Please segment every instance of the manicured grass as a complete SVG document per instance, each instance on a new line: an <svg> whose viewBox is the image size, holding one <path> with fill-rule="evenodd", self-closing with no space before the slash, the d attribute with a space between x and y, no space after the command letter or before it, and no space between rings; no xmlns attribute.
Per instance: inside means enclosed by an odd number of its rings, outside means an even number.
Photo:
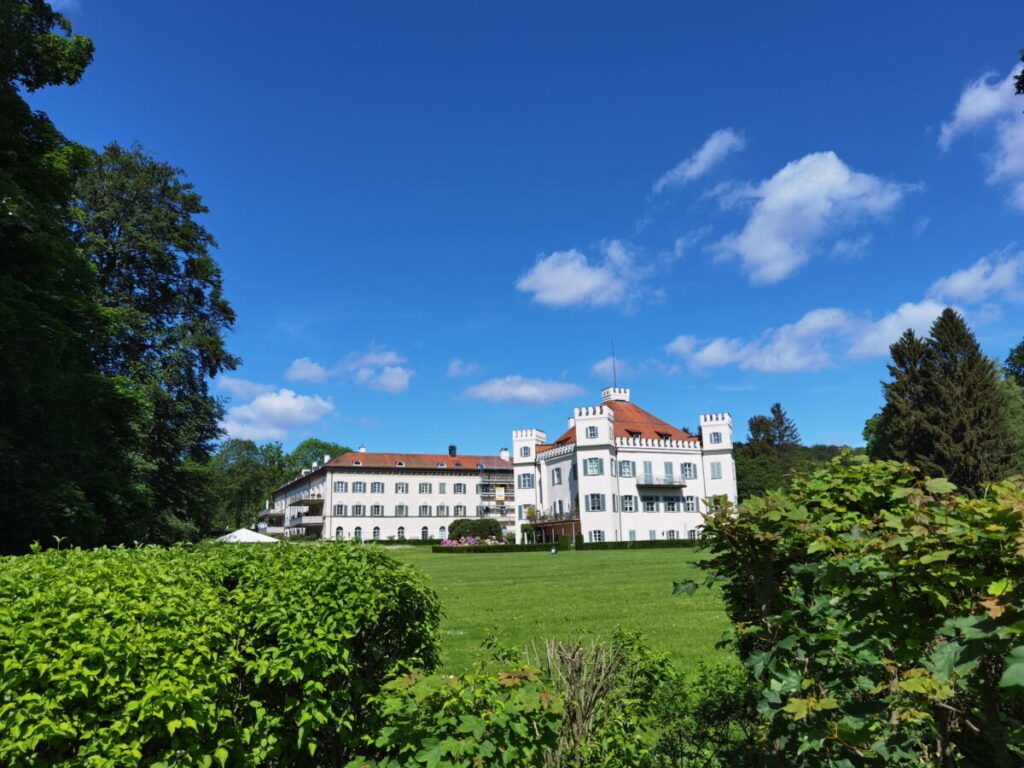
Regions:
<svg viewBox="0 0 1024 768"><path fill-rule="evenodd" d="M481 646L490 635L505 647L524 648L534 639L609 636L616 626L643 631L651 647L668 653L677 666L684 668L700 662L729 659L729 653L713 648L729 624L718 594L701 588L692 596L671 597L673 580L699 579L700 574L692 565L701 557L690 549L671 549L565 552L554 555L546 552L505 554L435 554L423 547L390 550L395 558L415 566L430 577L430 583L440 596L446 616L442 623L443 667L448 672L462 672L489 653Z"/></svg>

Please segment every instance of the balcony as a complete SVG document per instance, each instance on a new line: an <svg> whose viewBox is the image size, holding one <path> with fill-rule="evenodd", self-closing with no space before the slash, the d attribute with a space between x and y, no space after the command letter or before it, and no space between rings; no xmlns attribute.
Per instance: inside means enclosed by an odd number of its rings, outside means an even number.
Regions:
<svg viewBox="0 0 1024 768"><path fill-rule="evenodd" d="M324 500L319 494L311 494L301 498L295 499L289 502L289 506L296 507L296 506L315 507L323 506Z"/></svg>
<svg viewBox="0 0 1024 768"><path fill-rule="evenodd" d="M261 519L282 517L286 512L282 509L264 509L259 511L258 517Z"/></svg>
<svg viewBox="0 0 1024 768"><path fill-rule="evenodd" d="M680 477L668 476L640 475L636 477L636 484L638 488L643 487L668 488L681 488L685 486L685 479Z"/></svg>
<svg viewBox="0 0 1024 768"><path fill-rule="evenodd" d="M291 528L302 527L314 527L323 526L324 522L324 515L299 515L290 519L287 526Z"/></svg>

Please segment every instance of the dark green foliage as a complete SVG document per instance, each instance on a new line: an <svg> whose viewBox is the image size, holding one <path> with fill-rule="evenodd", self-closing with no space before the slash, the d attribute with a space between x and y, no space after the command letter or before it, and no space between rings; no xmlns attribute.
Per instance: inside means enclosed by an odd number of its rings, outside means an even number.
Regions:
<svg viewBox="0 0 1024 768"><path fill-rule="evenodd" d="M738 490L738 495L741 500L768 490L783 487L786 481L786 476L798 463L801 449L799 433L795 424L778 402L771 407L771 415L755 415L749 419L746 443L736 443L735 450Z"/></svg>
<svg viewBox="0 0 1024 768"><path fill-rule="evenodd" d="M346 447L334 442L326 441L315 438L307 438L298 444L287 457L286 466L288 475L285 479L297 475L304 469L310 468L313 463L323 463L324 456L328 455L333 458L351 452L351 448Z"/></svg>
<svg viewBox="0 0 1024 768"><path fill-rule="evenodd" d="M348 544L209 545L194 549L53 550L0 562L0 764L14 766L302 766L341 765L361 748L373 718L370 698L390 676L411 664L429 668L438 661L435 641L440 611L436 597L409 567L400 565L375 548Z"/></svg>
<svg viewBox="0 0 1024 768"><path fill-rule="evenodd" d="M531 667L515 665L492 669L479 664L473 672L456 677L413 673L399 677L385 685L372 702L381 715L374 734L365 738L364 756L348 762L347 768L404 768L423 765L433 768L456 768L476 766L540 767L545 765L545 756L555 744L562 712L561 701Z"/></svg>
<svg viewBox="0 0 1024 768"><path fill-rule="evenodd" d="M491 518L461 518L451 523L449 527L448 534L449 539L456 540L463 537L472 537L480 539L492 538L501 539L503 534L503 530L500 522Z"/></svg>
<svg viewBox="0 0 1024 768"><path fill-rule="evenodd" d="M619 550L673 548L680 548L700 546L701 542L697 539L660 539L656 540L620 541L593 542L589 543L578 541L575 548L580 551L593 550Z"/></svg>
<svg viewBox="0 0 1024 768"><path fill-rule="evenodd" d="M1010 351L1004 363L1004 373L1009 377L1016 381L1017 384L1024 387L1024 340Z"/></svg>
<svg viewBox="0 0 1024 768"><path fill-rule="evenodd" d="M558 549L562 551L566 551L570 549L570 538L567 534L563 534L558 536Z"/></svg>
<svg viewBox="0 0 1024 768"><path fill-rule="evenodd" d="M701 541L691 539L626 541L585 543L580 538L574 548L563 548L559 545L548 543L465 546L435 546L432 551L439 553L467 553L491 554L519 552L549 552L553 547L562 552L597 550L616 550L678 548L696 547L701 545Z"/></svg>
<svg viewBox="0 0 1024 768"><path fill-rule="evenodd" d="M1007 417L1007 402L994 363L983 355L976 340L960 315L947 308L934 323L928 339L922 340L909 330L891 347L892 361L888 368L893 380L883 385L886 402L878 421L872 450L874 458L887 458L914 464L927 474L947 477L967 493L981 493L985 484L1009 476L1013 463L1013 442Z"/></svg>
<svg viewBox="0 0 1024 768"><path fill-rule="evenodd" d="M287 468L287 459L279 443L269 443L258 446L254 441L231 439L222 443L209 462L212 515L211 527L215 530L237 529L255 522L257 513L271 496L274 490L293 474Z"/></svg>
<svg viewBox="0 0 1024 768"><path fill-rule="evenodd" d="M438 553L465 554L473 553L484 554L495 554L521 552L549 552L553 545L549 543L529 544L481 545L471 546L440 546L436 545L432 547L432 552Z"/></svg>
<svg viewBox="0 0 1024 768"><path fill-rule="evenodd" d="M1015 92L1019 95L1024 94L1024 69L1022 72L1017 75L1015 81ZM1024 49L1021 52L1021 61L1024 62Z"/></svg>
<svg viewBox="0 0 1024 768"><path fill-rule="evenodd" d="M999 687L1007 654L1019 640L1024 604L1024 485L1008 482L991 486L983 499L956 495L955 486L946 479L923 479L908 465L844 455L822 470L793 481L787 493L773 493L711 514L706 523L712 557L703 564L720 582L741 657L762 688L759 708L769 725L774 757L782 765L1018 765L1024 742L1024 688ZM1008 671L1003 686L1019 684Z"/></svg>

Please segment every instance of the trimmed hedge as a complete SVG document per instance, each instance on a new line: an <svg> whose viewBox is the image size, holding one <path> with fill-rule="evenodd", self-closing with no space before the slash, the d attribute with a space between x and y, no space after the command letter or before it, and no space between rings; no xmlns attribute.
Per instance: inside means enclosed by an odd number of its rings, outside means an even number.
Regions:
<svg viewBox="0 0 1024 768"><path fill-rule="evenodd" d="M369 700L389 677L407 665L436 666L440 608L437 598L414 571L377 548L340 543L327 546L220 544L195 547L47 551L0 561L0 766L77 766L313 766L342 764L358 752L373 718Z"/></svg>
<svg viewBox="0 0 1024 768"><path fill-rule="evenodd" d="M681 539L673 540L655 540L591 543L576 543L575 550L610 550L633 549L682 548L696 547L701 545L701 540ZM472 546L452 547L436 546L431 549L436 553L489 553L549 551L553 546L560 551L573 551L562 547L561 543L538 543L530 544L495 546Z"/></svg>
<svg viewBox="0 0 1024 768"><path fill-rule="evenodd" d="M701 539L665 539L663 540L648 540L590 543L576 543L576 550L604 550L637 549L682 548L696 547L701 545Z"/></svg>
<svg viewBox="0 0 1024 768"><path fill-rule="evenodd" d="M556 545L549 543L545 544L493 545L463 546L454 547L436 546L431 550L436 553L493 553L520 552L538 552L542 551L546 552Z"/></svg>
<svg viewBox="0 0 1024 768"><path fill-rule="evenodd" d="M363 540L363 544L377 544L383 546L409 545L418 546L437 546L441 544L443 540L438 538L426 539L420 539L397 539Z"/></svg>

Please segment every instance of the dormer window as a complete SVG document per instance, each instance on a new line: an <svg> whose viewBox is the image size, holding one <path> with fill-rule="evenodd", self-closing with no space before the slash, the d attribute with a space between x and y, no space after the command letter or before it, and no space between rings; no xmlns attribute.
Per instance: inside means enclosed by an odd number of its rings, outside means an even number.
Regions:
<svg viewBox="0 0 1024 768"><path fill-rule="evenodd" d="M445 468L446 466L446 464L442 462L438 462L440 463L437 463L437 468Z"/></svg>
<svg viewBox="0 0 1024 768"><path fill-rule="evenodd" d="M641 437L641 433L637 431L629 431L628 433L631 438L639 438Z"/></svg>
<svg viewBox="0 0 1024 768"><path fill-rule="evenodd" d="M454 462L454 464L455 467L461 467L462 465L462 463L458 461Z"/></svg>
<svg viewBox="0 0 1024 768"><path fill-rule="evenodd" d="M667 440L671 439L671 435L667 433L664 433L658 432L658 437L663 440Z"/></svg>
<svg viewBox="0 0 1024 768"><path fill-rule="evenodd" d="M396 466L399 467L403 467L405 466L405 462L403 461L396 461Z"/></svg>
<svg viewBox="0 0 1024 768"><path fill-rule="evenodd" d="M362 465L361 461L356 460L358 461L353 461L353 466L362 466Z"/></svg>
<svg viewBox="0 0 1024 768"><path fill-rule="evenodd" d="M477 469L484 469L484 465L483 463L479 463L478 465L477 463Z"/></svg>

